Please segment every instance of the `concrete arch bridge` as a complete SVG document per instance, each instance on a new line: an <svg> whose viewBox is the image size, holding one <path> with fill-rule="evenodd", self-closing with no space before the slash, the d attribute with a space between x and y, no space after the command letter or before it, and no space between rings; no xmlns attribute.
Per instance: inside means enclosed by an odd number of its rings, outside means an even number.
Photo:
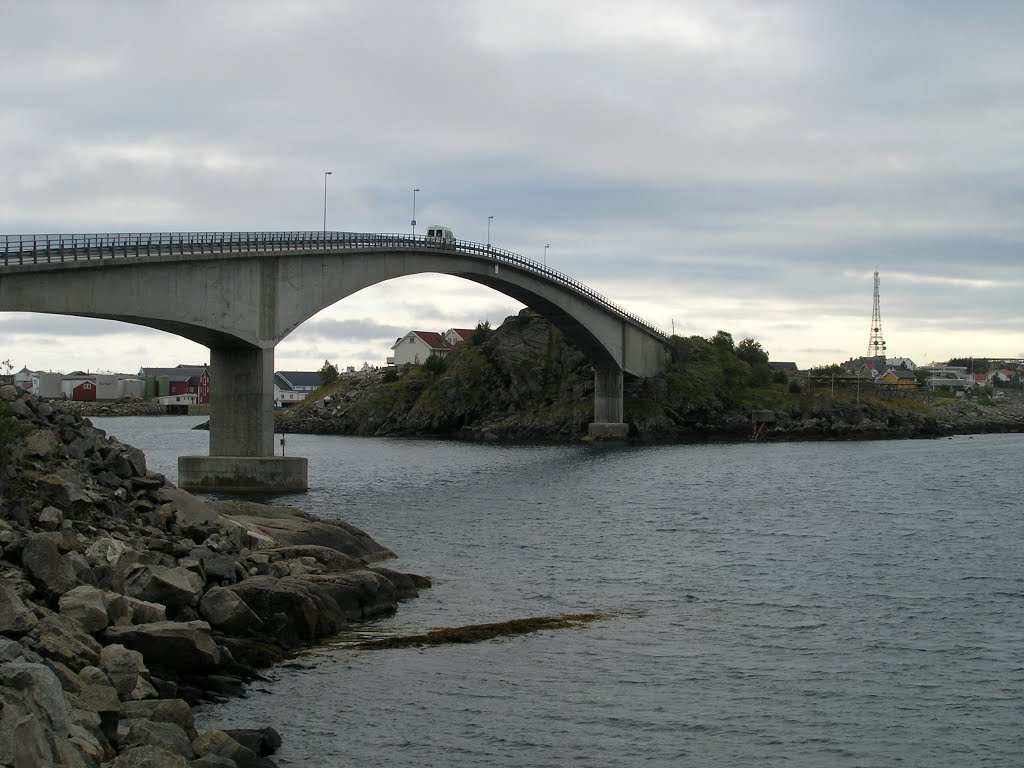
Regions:
<svg viewBox="0 0 1024 768"><path fill-rule="evenodd" d="M329 232L204 233L0 235L0 311L36 312L109 319L151 327L196 341L211 349L211 378L210 457L179 457L179 482L192 490L305 490L306 459L275 457L272 400L275 345L321 310L362 289L398 277L422 273L454 275L492 288L532 308L557 326L592 362L595 373L594 420L589 429L594 436L625 437L626 427L622 420L622 374L648 378L662 371L668 359L667 337L659 330L566 275L508 251L467 241L439 241L414 235Z"/></svg>

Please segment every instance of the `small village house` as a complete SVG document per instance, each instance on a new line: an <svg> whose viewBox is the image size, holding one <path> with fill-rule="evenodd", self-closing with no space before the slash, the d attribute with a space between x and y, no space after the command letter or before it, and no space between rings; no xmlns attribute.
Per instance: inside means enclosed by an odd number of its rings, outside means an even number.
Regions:
<svg viewBox="0 0 1024 768"><path fill-rule="evenodd" d="M891 386L901 390L912 390L917 388L918 384L916 376L912 371L900 368L890 368L876 380L878 383Z"/></svg>
<svg viewBox="0 0 1024 768"><path fill-rule="evenodd" d="M443 337L441 333L426 331L410 331L404 336L399 338L391 348L394 353L393 358L393 365L400 367L408 364L419 365L425 362L429 357L436 356L444 357L452 350L452 344Z"/></svg>
<svg viewBox="0 0 1024 768"><path fill-rule="evenodd" d="M466 329L450 328L443 335L444 339L451 345L453 346L458 343L469 340L471 336L475 333L475 329Z"/></svg>
<svg viewBox="0 0 1024 768"><path fill-rule="evenodd" d="M321 384L319 372L299 371L280 371L274 373L274 407L287 407L305 399L309 393L317 389Z"/></svg>

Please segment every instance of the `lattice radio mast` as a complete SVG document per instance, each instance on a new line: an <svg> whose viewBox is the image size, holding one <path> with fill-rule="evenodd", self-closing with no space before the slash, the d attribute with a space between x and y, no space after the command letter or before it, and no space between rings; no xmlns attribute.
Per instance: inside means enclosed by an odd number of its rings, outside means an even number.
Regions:
<svg viewBox="0 0 1024 768"><path fill-rule="evenodd" d="M885 357L886 345L882 335L881 326L880 310L879 287L879 274L876 267L874 275L873 306L871 324L871 330L868 347L868 357Z"/></svg>

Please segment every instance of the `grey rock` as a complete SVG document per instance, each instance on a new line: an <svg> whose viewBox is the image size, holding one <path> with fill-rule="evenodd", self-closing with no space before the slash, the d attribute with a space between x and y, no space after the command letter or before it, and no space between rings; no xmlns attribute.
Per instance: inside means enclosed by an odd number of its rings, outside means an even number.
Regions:
<svg viewBox="0 0 1024 768"><path fill-rule="evenodd" d="M158 699L154 700L130 701L121 703L121 717L125 719L140 718L155 721L173 723L181 727L190 738L194 740L198 734L196 730L192 711L188 704L182 699Z"/></svg>
<svg viewBox="0 0 1024 768"><path fill-rule="evenodd" d="M214 579L222 583L234 583L236 579L236 558L230 555L218 553L205 546L193 548L190 552L191 556L201 562L208 580Z"/></svg>
<svg viewBox="0 0 1024 768"><path fill-rule="evenodd" d="M174 723L138 719L132 721L122 745L148 745L161 747L186 759L191 759L194 755L191 740L188 735L182 727Z"/></svg>
<svg viewBox="0 0 1024 768"><path fill-rule="evenodd" d="M71 733L71 722L61 686L55 674L46 665L21 662L8 662L0 666L0 691L4 704L0 712L0 764L17 768L35 768L49 764L54 760L48 737L65 738Z"/></svg>
<svg viewBox="0 0 1024 768"><path fill-rule="evenodd" d="M181 531L186 535L200 534L204 538L209 529L216 526L218 519L217 513L208 505L187 492L175 487L167 486L157 491L157 496L162 503L173 503L175 508L175 522Z"/></svg>
<svg viewBox="0 0 1024 768"><path fill-rule="evenodd" d="M132 624L134 613L133 607L129 603L127 598L119 593L108 591L104 593L104 601L107 615L110 624L119 625ZM154 620L162 620L166 617L161 615L161 618Z"/></svg>
<svg viewBox="0 0 1024 768"><path fill-rule="evenodd" d="M75 575L71 562L61 555L56 544L50 538L37 534L28 537L22 552L22 564L33 578L40 583L49 595L58 596L79 585L80 581Z"/></svg>
<svg viewBox="0 0 1024 768"><path fill-rule="evenodd" d="M47 506L40 512L38 520L40 526L48 530L55 530L60 527L64 520L63 513L55 507L51 506Z"/></svg>
<svg viewBox="0 0 1024 768"><path fill-rule="evenodd" d="M282 741L279 733L272 727L249 729L223 729L229 736L258 755L263 756L274 754L281 745Z"/></svg>
<svg viewBox="0 0 1024 768"><path fill-rule="evenodd" d="M34 614L24 603L17 592L6 584L0 581L0 633L14 637L18 637L31 631L36 625L38 621Z"/></svg>
<svg viewBox="0 0 1024 768"><path fill-rule="evenodd" d="M263 626L260 619L237 593L225 588L215 587L207 592L200 601L199 607L200 615L210 623L212 627L231 634L243 634L250 631L257 631Z"/></svg>
<svg viewBox="0 0 1024 768"><path fill-rule="evenodd" d="M65 592L58 600L60 614L76 620L90 633L95 633L107 628L109 621L104 592L92 586L83 585Z"/></svg>
<svg viewBox="0 0 1024 768"><path fill-rule="evenodd" d="M117 722L120 716L120 702L116 692L112 686L100 684L86 685L76 696L78 708L96 713L100 718L105 735L110 738L116 730Z"/></svg>
<svg viewBox="0 0 1024 768"><path fill-rule="evenodd" d="M51 659L47 659L43 662L53 671L65 692L76 693L80 692L85 684L78 674L77 674L66 665Z"/></svg>
<svg viewBox="0 0 1024 768"><path fill-rule="evenodd" d="M188 768L188 763L185 758L161 746L140 745L122 753L109 764L109 768Z"/></svg>
<svg viewBox="0 0 1024 768"><path fill-rule="evenodd" d="M233 760L211 753L193 760L189 764L189 768L237 768L237 764Z"/></svg>
<svg viewBox="0 0 1024 768"><path fill-rule="evenodd" d="M247 768L256 764L259 756L254 752L236 741L223 731L219 730L211 730L205 732L193 741L192 746L196 755L200 757L212 754L232 760L240 768Z"/></svg>
<svg viewBox="0 0 1024 768"><path fill-rule="evenodd" d="M52 457L57 453L58 445L58 441L49 430L37 430L28 435L23 442L23 450L26 455L47 459Z"/></svg>
<svg viewBox="0 0 1024 768"><path fill-rule="evenodd" d="M79 671L78 676L83 685L87 685L91 684L96 685L112 685L105 672L101 668L94 666L86 666ZM101 652L101 664L103 653L104 648Z"/></svg>
<svg viewBox="0 0 1024 768"><path fill-rule="evenodd" d="M0 663L20 660L24 660L25 648L17 641L4 637L0 636ZM4 597L0 595L0 601Z"/></svg>
<svg viewBox="0 0 1024 768"><path fill-rule="evenodd" d="M15 415L25 420L31 421L35 419L36 415L25 399L20 398L12 401L11 404L11 409Z"/></svg>
<svg viewBox="0 0 1024 768"><path fill-rule="evenodd" d="M58 614L51 614L43 617L26 637L33 650L43 657L61 662L77 672L86 666L97 666L99 661L100 644L82 628L78 622Z"/></svg>
<svg viewBox="0 0 1024 768"><path fill-rule="evenodd" d="M154 565L136 565L129 572L125 580L125 593L135 598L162 604L168 607L178 607L196 603L202 594L204 583L200 576L183 568Z"/></svg>
<svg viewBox="0 0 1024 768"><path fill-rule="evenodd" d="M112 643L103 647L100 656L100 664L103 671L116 691L120 700L125 701L130 699L138 684L140 676L148 674L142 654L138 651L132 650L119 643Z"/></svg>
<svg viewBox="0 0 1024 768"><path fill-rule="evenodd" d="M127 596L122 596L126 605L132 612L132 623L137 624L146 624L166 621L166 606L161 604L147 601Z"/></svg>
<svg viewBox="0 0 1024 768"><path fill-rule="evenodd" d="M110 627L103 633L107 643L119 643L142 654L147 666L155 664L177 670L188 672L213 671L220 663L220 654L210 634L210 626L206 621L165 622L116 627Z"/></svg>

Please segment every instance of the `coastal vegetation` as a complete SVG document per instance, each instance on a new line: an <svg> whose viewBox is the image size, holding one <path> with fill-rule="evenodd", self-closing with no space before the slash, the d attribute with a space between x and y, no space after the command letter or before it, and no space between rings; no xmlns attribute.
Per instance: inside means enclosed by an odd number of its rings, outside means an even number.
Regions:
<svg viewBox="0 0 1024 768"><path fill-rule="evenodd" d="M456 345L446 357L431 357L423 364L366 376L342 376L311 395L306 401L278 414L280 431L362 435L417 435L489 440L568 441L585 437L593 412L593 373L588 360L550 323L527 308L494 329L482 323L468 341ZM753 413L771 411L773 421L759 433L760 439L887 437L931 436L951 431L985 430L986 419L997 428L1021 428L1019 417L1007 417L995 407L969 421L960 401L920 394L908 398L823 370L801 375L773 370L767 350L751 337L736 342L730 333L721 329L712 336L670 337L670 361L661 374L644 380L624 379L624 420L629 424L631 440L686 441L751 438Z"/></svg>

